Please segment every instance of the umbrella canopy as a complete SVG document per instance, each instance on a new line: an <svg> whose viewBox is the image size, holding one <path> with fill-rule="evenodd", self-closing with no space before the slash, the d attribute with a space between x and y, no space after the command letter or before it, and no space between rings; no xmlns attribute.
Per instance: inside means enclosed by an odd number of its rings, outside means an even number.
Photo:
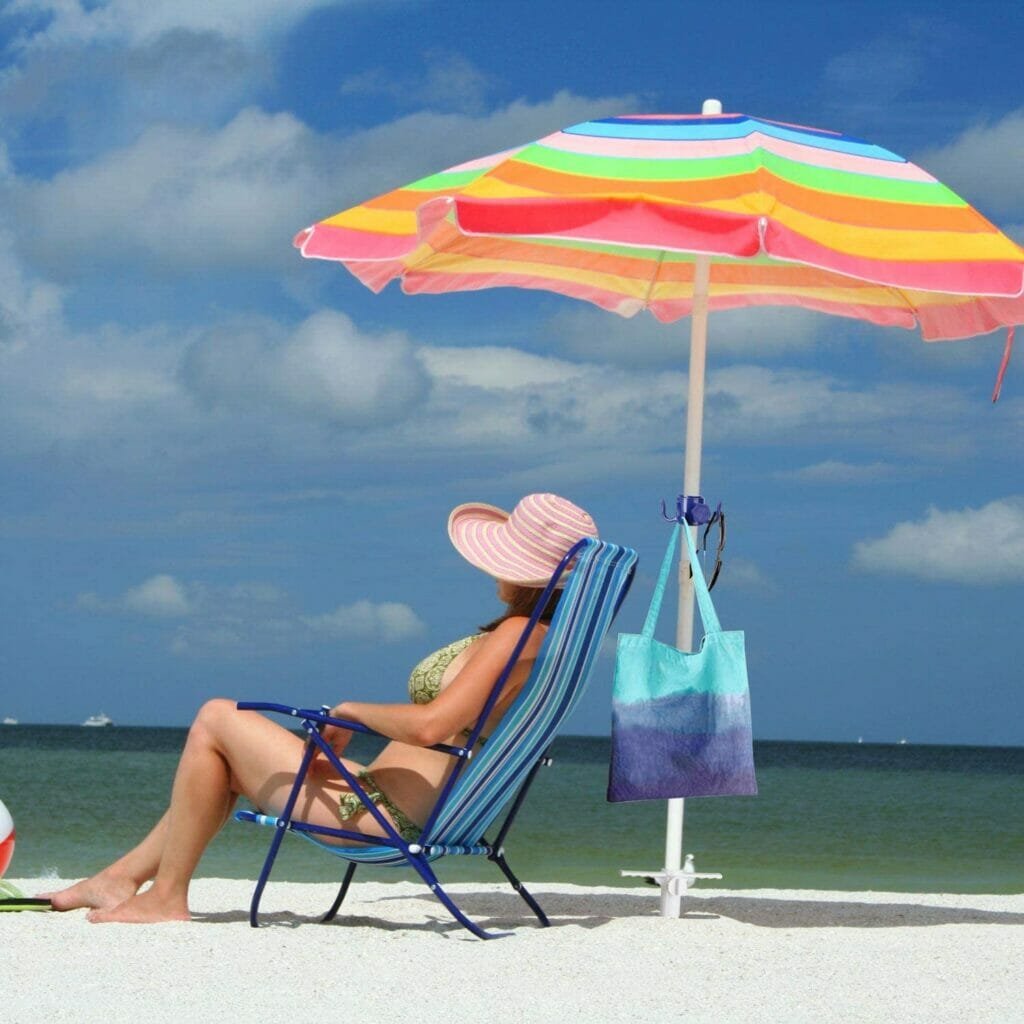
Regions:
<svg viewBox="0 0 1024 1024"><path fill-rule="evenodd" d="M531 144L450 168L323 220L298 234L295 243L305 256L338 260L375 292L397 277L407 293L440 292L502 286L546 289L586 300L627 317L647 308L661 321L672 321L690 314L694 306L695 254L710 254L709 310L755 305L794 305L881 324L920 329L925 340L963 338L1024 321L1024 251L929 173L888 150L841 134L735 114L623 116L581 123Z"/></svg>

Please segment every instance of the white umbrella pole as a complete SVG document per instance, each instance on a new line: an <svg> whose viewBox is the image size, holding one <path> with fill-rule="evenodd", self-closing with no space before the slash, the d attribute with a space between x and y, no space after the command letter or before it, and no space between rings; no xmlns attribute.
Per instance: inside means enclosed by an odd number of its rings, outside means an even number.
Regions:
<svg viewBox="0 0 1024 1024"><path fill-rule="evenodd" d="M697 255L695 263L688 385L687 416L684 463L683 494L689 496L700 495L700 487L707 327L707 313L711 256ZM684 799L668 800L667 813L664 878L661 889L661 916L666 917L680 917L682 891L677 873L681 871L683 860ZM676 638L676 646L683 651L691 651L693 643L695 597L689 570L689 555L683 545L678 568L679 598Z"/></svg>

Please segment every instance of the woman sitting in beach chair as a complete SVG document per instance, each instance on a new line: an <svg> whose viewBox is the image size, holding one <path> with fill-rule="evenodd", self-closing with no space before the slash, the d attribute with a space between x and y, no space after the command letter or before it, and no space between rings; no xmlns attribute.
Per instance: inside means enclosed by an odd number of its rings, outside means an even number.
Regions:
<svg viewBox="0 0 1024 1024"><path fill-rule="evenodd" d="M452 769L452 758L430 747L460 742L482 714L487 699L514 652L550 577L577 541L598 535L591 516L567 500L551 494L532 494L521 500L510 514L483 504L461 505L450 514L448 529L453 544L466 560L498 580L498 596L508 607L500 619L426 657L412 672L409 704L340 703L329 715L364 725L392 740L369 766L343 761L378 809L407 843L415 841ZM233 701L217 699L204 705L194 721L178 766L167 811L138 846L99 873L51 896L54 909L91 908L89 919L95 922L149 922L189 919L188 887L203 852L230 814L240 795L268 814L281 814L305 748L303 739L254 711L238 711ZM376 819L321 755L306 776L293 811L307 822L378 836L386 834ZM540 649L558 599L556 590L522 649L481 732L489 736L523 686ZM339 756L352 736L351 731L328 725L320 733Z"/></svg>

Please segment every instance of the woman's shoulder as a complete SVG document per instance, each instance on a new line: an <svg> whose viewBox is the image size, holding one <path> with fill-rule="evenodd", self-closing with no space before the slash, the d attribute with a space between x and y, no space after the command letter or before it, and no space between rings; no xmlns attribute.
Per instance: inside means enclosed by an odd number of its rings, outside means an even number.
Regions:
<svg viewBox="0 0 1024 1024"><path fill-rule="evenodd" d="M525 616L510 616L501 622L491 631L485 635L485 639L495 647L499 647L505 650L510 654L517 644L529 622L529 618ZM529 638L523 652L523 657L533 657L547 632L547 625L539 622Z"/></svg>

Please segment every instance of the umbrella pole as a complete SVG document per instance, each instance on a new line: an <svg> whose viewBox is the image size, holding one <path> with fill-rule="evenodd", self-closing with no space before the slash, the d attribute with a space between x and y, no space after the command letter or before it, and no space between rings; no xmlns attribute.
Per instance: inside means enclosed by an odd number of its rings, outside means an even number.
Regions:
<svg viewBox="0 0 1024 1024"><path fill-rule="evenodd" d="M689 369L683 487L683 495L700 495L700 488L707 326L707 312L710 278L710 255L697 255L695 262ZM680 917L684 880L679 877L683 861L684 799L668 800L667 812L664 877L661 888L661 916L666 917ZM689 572L689 558L683 546L678 569L679 599L676 636L676 645L679 650L692 651L694 624L694 592Z"/></svg>

